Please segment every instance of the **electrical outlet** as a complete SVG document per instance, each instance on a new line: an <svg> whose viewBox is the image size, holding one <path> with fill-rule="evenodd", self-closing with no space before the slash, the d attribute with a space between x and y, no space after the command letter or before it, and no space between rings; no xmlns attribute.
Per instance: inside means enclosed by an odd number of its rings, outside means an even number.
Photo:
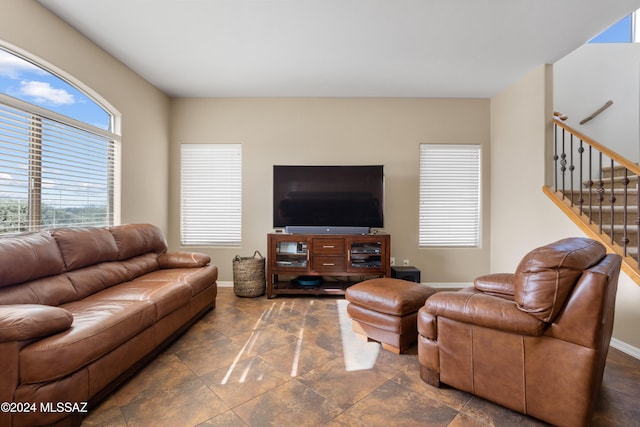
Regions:
<svg viewBox="0 0 640 427"><path fill-rule="evenodd" d="M390 264L391 266L395 266L395 257L390 257Z"/></svg>
<svg viewBox="0 0 640 427"><path fill-rule="evenodd" d="M409 261L410 260L407 259L403 260L403 266L409 266Z"/></svg>

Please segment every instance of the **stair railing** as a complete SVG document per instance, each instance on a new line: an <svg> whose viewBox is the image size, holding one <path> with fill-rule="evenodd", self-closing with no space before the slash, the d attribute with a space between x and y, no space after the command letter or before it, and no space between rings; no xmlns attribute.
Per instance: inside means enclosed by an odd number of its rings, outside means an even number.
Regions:
<svg viewBox="0 0 640 427"><path fill-rule="evenodd" d="M580 216L586 216L586 223L601 235L606 235L609 245L618 251L624 258L629 256L634 260L636 269L640 269L640 196L638 192L638 176L640 176L640 167L636 164L566 124L566 116L554 112L554 151L553 155L554 169L554 193L570 206L577 209ZM635 201L629 202L631 196L635 196ZM604 220L608 215L609 221Z"/></svg>

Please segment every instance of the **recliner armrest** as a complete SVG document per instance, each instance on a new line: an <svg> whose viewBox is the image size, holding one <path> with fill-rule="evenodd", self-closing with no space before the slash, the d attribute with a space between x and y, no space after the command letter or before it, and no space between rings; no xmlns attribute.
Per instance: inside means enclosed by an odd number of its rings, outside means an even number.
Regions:
<svg viewBox="0 0 640 427"><path fill-rule="evenodd" d="M478 290L488 294L506 298L513 301L515 293L515 274L511 273L500 273L496 274L491 274L478 277L474 280L474 287Z"/></svg>
<svg viewBox="0 0 640 427"><path fill-rule="evenodd" d="M471 324L513 333L537 336L541 336L546 328L547 324L529 314L518 309L515 302L478 291L466 292L439 292L430 297L425 304L425 309L433 315Z"/></svg>

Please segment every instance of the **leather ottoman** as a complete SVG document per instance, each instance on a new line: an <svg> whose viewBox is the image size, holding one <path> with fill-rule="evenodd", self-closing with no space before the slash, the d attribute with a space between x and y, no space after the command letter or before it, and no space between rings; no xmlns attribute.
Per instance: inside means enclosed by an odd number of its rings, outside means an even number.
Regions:
<svg viewBox="0 0 640 427"><path fill-rule="evenodd" d="M417 312L424 304L428 297L436 293L435 289L429 286L394 278L379 278L364 281L349 287L346 291L345 297L349 302L347 309L348 313L352 319L352 328L355 333L368 339L380 342L383 348L398 354L403 352L417 341Z"/></svg>

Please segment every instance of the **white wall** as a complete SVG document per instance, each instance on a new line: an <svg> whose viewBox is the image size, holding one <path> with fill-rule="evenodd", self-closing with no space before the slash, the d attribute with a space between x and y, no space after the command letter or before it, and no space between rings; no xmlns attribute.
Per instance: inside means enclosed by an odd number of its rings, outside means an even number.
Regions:
<svg viewBox="0 0 640 427"><path fill-rule="evenodd" d="M560 215L559 209L541 192L545 179L545 145L548 140L552 113L549 107L551 75L551 67L541 66L491 100L491 131L492 135L491 150L491 240L492 244L491 267L492 272L513 272L524 254L536 247L575 233L572 222Z"/></svg>
<svg viewBox="0 0 640 427"><path fill-rule="evenodd" d="M640 161L640 43L607 44L586 44L555 63L553 67L554 71L554 109L569 116L568 124L591 138L635 162ZM610 99L614 103L594 119L581 126L579 123L604 105Z"/></svg>

